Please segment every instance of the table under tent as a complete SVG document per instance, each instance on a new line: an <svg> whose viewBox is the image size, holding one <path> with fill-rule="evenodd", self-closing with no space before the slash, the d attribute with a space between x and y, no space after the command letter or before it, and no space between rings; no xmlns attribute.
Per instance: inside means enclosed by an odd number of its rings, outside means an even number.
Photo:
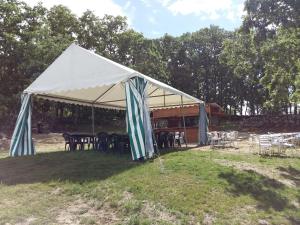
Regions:
<svg viewBox="0 0 300 225"><path fill-rule="evenodd" d="M93 109L97 107L109 109L126 110L127 132L129 137L132 156L133 160L152 157L154 153L152 128L150 118L150 109L197 104L204 109L204 102L170 86L108 59L83 48L73 43L27 88L24 91L22 95L22 103L21 107L12 138L10 149L10 156L35 155L35 150L31 132L31 121L32 99L33 97L73 104L89 106ZM200 110L199 126L203 128L201 134L199 134L199 142L203 144L207 143L207 123L205 111Z"/></svg>

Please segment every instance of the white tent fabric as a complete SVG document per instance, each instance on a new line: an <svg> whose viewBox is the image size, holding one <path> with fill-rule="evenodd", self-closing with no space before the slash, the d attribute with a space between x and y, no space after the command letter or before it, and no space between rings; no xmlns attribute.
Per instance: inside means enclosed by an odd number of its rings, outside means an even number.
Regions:
<svg viewBox="0 0 300 225"><path fill-rule="evenodd" d="M147 94L149 108L160 108L181 105L181 96L184 104L192 104L201 103L203 102L168 85L140 73L134 70L119 64L76 45L72 44L23 92L31 94L41 98L75 104L106 108L126 110L126 105L125 82L134 77L141 77L148 81Z"/></svg>

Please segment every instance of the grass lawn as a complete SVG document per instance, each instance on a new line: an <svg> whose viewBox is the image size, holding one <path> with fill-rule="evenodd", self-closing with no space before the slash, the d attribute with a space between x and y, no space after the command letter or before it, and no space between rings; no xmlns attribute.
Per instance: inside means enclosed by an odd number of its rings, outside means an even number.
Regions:
<svg viewBox="0 0 300 225"><path fill-rule="evenodd" d="M159 158L148 162L132 162L129 155L105 154L91 151L73 152L52 151L38 154L34 157L7 158L5 153L0 155L0 224L175 224L300 224L300 158L262 158L256 155L243 153L239 154L220 151L210 151L204 147L204 150L192 150L172 152L163 155Z"/></svg>

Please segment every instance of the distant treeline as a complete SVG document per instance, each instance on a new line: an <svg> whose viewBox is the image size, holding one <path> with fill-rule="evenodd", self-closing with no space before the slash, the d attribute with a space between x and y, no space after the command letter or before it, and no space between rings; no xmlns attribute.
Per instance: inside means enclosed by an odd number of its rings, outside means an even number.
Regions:
<svg viewBox="0 0 300 225"><path fill-rule="evenodd" d="M300 21L299 0L246 0L245 5L246 15L244 16L242 26L234 32L224 30L216 26L211 26L192 33L186 33L178 37L174 37L167 34L157 39L147 39L140 33L128 28L127 18L119 16L115 17L107 15L102 18L98 17L90 11L86 11L79 17L67 8L61 5L55 6L48 10L41 4L31 7L23 2L15 0L0 0L0 121L14 121L18 113L21 92L53 62L57 56L73 42L122 64L135 69L154 78L162 81L207 102L218 102L229 114L241 114L246 107L250 114L281 113L285 112L299 101L300 91ZM50 113L46 110L49 103L43 100L35 104L35 112L41 115L47 111L47 118L87 118L91 111L84 107L80 107L76 110L73 106L68 106L56 103Z"/></svg>

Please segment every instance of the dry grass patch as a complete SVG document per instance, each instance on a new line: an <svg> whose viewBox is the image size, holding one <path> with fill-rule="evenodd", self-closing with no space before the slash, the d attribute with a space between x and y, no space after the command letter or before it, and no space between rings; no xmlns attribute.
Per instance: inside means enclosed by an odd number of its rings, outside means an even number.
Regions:
<svg viewBox="0 0 300 225"><path fill-rule="evenodd" d="M222 159L214 159L215 162L219 164L224 166L233 167L236 169L244 171L254 171L257 173L267 177L270 179L274 179L278 181L287 186L292 187L297 187L296 181L282 177L281 174L280 170L272 168L265 166L261 166L244 162L239 162Z"/></svg>
<svg viewBox="0 0 300 225"><path fill-rule="evenodd" d="M94 202L89 202L80 198L76 200L67 204L66 208L61 211L58 215L56 220L58 224L68 224L72 225L85 224L111 224L111 225L119 223L121 221L119 217L117 215L116 211L107 204L105 204L100 208L96 208L93 203Z"/></svg>

